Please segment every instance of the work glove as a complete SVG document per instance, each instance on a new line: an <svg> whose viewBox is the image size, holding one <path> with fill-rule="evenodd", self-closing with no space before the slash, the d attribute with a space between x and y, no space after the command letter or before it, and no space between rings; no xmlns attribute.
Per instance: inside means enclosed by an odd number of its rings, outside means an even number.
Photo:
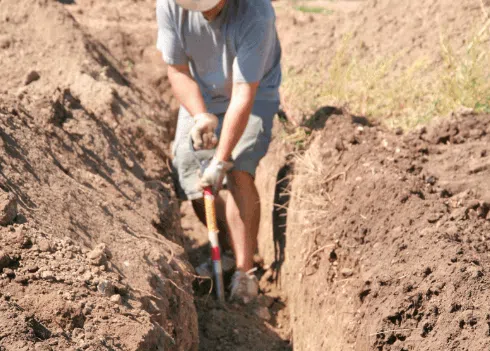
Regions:
<svg viewBox="0 0 490 351"><path fill-rule="evenodd" d="M190 132L194 149L196 150L207 149L213 149L217 144L218 140L215 131L218 125L218 118L214 114L208 113L201 113L194 116L194 121L195 123Z"/></svg>
<svg viewBox="0 0 490 351"><path fill-rule="evenodd" d="M223 180L227 172L233 167L233 163L231 162L220 161L213 157L209 164L201 174L200 183L201 187L204 188L211 186L215 194L220 190Z"/></svg>

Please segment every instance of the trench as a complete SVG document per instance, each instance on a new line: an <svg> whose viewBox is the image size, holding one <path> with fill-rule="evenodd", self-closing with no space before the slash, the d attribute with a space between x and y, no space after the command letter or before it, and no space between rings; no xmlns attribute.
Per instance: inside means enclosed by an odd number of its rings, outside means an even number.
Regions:
<svg viewBox="0 0 490 351"><path fill-rule="evenodd" d="M255 301L247 305L231 304L227 302L224 306L218 303L210 281L205 279L196 279L193 285L195 298L195 304L198 314L199 336L199 350L293 350L287 299L280 280L281 267L284 262L284 253L287 213L285 205L289 199L284 190L289 186L289 174L291 170L290 164L284 164L279 170L274 180L273 189L257 184L261 197L268 197L270 201L262 201L262 212L272 214L268 216L262 216L261 227L274 228L271 233L259 233L259 240L270 242L268 247L275 249L267 251L266 256L275 257L269 264L261 254L257 253L254 258L257 278L259 279L259 296ZM206 228L196 217L189 201L181 204L181 223L184 234L184 247L193 266L197 267L209 258L209 248ZM225 288L227 297L233 269L224 273ZM273 202L282 206L272 206ZM227 251L227 255L231 256L231 252Z"/></svg>

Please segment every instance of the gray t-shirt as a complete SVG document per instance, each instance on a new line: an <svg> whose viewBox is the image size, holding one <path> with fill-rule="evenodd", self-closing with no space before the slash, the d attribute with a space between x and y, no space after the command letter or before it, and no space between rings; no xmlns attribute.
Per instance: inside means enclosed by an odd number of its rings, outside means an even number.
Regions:
<svg viewBox="0 0 490 351"><path fill-rule="evenodd" d="M208 109L212 113L225 113L231 97L232 85L236 82L260 82L255 101L279 101L279 87L281 80L281 49L275 26L275 13L270 0L229 0L217 18L209 23L201 13L183 9L172 0L157 0L158 39L157 48L162 52L164 61L171 65L189 65L193 78L197 81Z"/></svg>

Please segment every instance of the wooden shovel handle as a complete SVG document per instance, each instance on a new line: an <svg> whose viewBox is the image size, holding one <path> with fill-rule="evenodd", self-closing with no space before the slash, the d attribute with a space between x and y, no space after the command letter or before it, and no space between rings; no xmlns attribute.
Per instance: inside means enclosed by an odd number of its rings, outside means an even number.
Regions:
<svg viewBox="0 0 490 351"><path fill-rule="evenodd" d="M209 232L218 232L218 228L217 223L215 205L215 198L211 187L206 187L204 190L204 194L205 212L207 227Z"/></svg>

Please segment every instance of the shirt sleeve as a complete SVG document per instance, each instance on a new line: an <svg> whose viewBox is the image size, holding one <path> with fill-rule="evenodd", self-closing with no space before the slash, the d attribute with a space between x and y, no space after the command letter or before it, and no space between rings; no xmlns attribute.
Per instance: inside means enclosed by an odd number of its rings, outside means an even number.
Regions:
<svg viewBox="0 0 490 351"><path fill-rule="evenodd" d="M271 20L254 21L249 24L243 32L239 39L237 53L233 65L233 81L239 83L252 83L259 82L265 74L266 63L272 51L273 52L276 39L275 21Z"/></svg>
<svg viewBox="0 0 490 351"><path fill-rule="evenodd" d="M172 14L172 10L167 0L157 1L156 13L158 26L157 49L162 52L163 60L170 65L183 65L188 64L188 59L176 29L176 23L174 19L175 13Z"/></svg>

